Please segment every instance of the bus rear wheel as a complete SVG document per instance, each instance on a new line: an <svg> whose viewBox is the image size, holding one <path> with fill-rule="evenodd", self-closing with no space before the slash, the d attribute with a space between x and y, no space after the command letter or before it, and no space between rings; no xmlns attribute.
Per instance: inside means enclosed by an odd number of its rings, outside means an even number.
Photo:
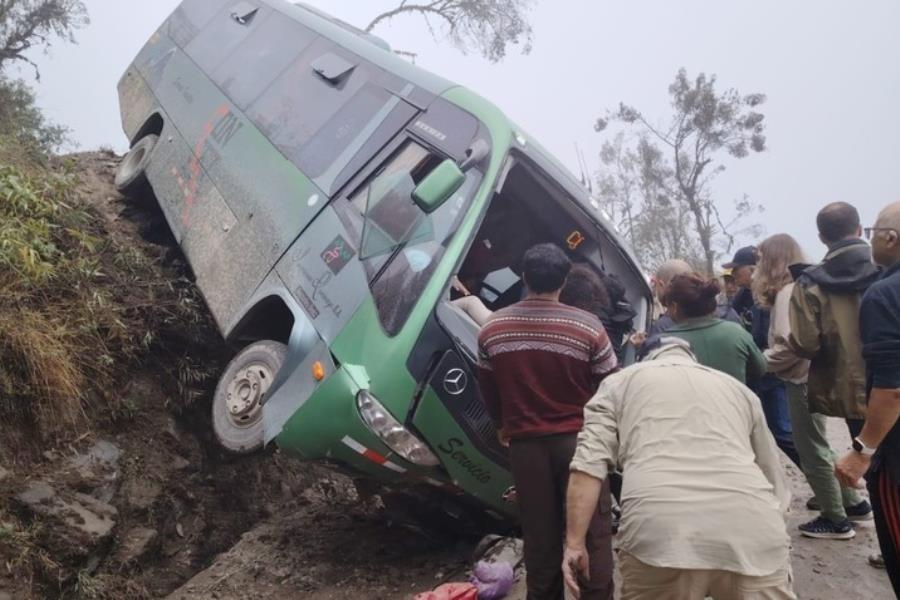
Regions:
<svg viewBox="0 0 900 600"><path fill-rule="evenodd" d="M263 405L266 395L283 363L287 352L287 346L279 342L265 340L253 343L240 352L227 366L217 385L212 406L213 429L220 444L229 451L238 454L250 454L262 448L265 442L264 436Z"/></svg>
<svg viewBox="0 0 900 600"><path fill-rule="evenodd" d="M158 135L148 134L139 140L123 158L116 172L114 182L117 191L126 196L135 196L144 190L148 184L146 172L150 163L152 152L158 141Z"/></svg>

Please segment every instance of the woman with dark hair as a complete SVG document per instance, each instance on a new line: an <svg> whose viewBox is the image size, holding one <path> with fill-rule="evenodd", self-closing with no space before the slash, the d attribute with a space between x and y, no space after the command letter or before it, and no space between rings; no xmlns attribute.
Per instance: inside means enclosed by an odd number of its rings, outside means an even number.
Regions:
<svg viewBox="0 0 900 600"><path fill-rule="evenodd" d="M716 318L717 298L721 291L718 281L705 279L695 273L676 276L672 281L662 301L676 325L666 333L688 341L699 363L731 375L744 384L765 374L767 370L766 360L749 333L738 324Z"/></svg>
<svg viewBox="0 0 900 600"><path fill-rule="evenodd" d="M633 331L633 320L637 314L626 298L626 289L616 276L602 271L598 273L593 267L585 263L576 263L561 294L561 302L581 309L591 313L599 318L610 339L620 363L623 363L623 345L627 336Z"/></svg>
<svg viewBox="0 0 900 600"><path fill-rule="evenodd" d="M596 315L610 304L609 296L606 287L593 268L583 263L578 263L573 266L560 296L560 301L565 304L576 307Z"/></svg>

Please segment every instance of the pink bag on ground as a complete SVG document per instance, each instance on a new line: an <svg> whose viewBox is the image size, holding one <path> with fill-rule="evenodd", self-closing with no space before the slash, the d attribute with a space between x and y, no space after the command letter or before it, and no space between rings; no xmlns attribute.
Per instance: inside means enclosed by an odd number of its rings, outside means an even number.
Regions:
<svg viewBox="0 0 900 600"><path fill-rule="evenodd" d="M477 600L478 593L477 589L474 585L467 583L450 583L439 586L435 591L420 593L414 597L414 600Z"/></svg>

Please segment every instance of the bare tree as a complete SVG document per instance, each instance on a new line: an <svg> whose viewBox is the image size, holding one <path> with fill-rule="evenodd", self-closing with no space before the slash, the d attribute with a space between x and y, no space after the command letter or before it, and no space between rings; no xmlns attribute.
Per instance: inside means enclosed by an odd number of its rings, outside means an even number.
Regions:
<svg viewBox="0 0 900 600"><path fill-rule="evenodd" d="M689 224L699 246L702 263L709 273L713 273L719 249L730 251L737 235L754 230L756 225L741 229L746 217L761 209L745 196L734 204L735 219L723 220L721 205L714 195L711 183L726 167L720 162L724 153L738 159L765 150L764 115L756 110L766 101L763 94L740 95L734 88L719 94L715 89L716 78L702 73L692 81L682 68L668 89L674 114L665 125L654 125L636 108L623 104L596 122L595 130L604 131L612 120L637 129L636 148L625 152L620 148L619 153L626 160L601 158L606 166L619 175L619 189L611 188L621 196L607 195L607 199L628 207L632 214L641 214L645 222L652 215L660 227L682 228ZM669 229L657 233L672 246L659 249L692 260L691 241L687 228L676 231ZM639 183L626 190L620 188L623 174ZM639 242L636 234L632 239L636 246Z"/></svg>
<svg viewBox="0 0 900 600"><path fill-rule="evenodd" d="M532 47L533 31L528 19L528 13L535 0L423 0L419 2L402 0L398 6L375 17L365 29L370 33L380 24L402 15L413 14L423 16L433 36L437 37L439 33L431 21L436 20L442 23L443 33L463 52L476 51L492 62L499 62L505 57L509 46L521 45L523 53L528 54Z"/></svg>
<svg viewBox="0 0 900 600"><path fill-rule="evenodd" d="M25 62L32 66L38 79L40 74L35 63L26 55L34 48L48 48L52 38L57 37L74 43L73 33L77 29L87 25L89 21L86 8L81 0L0 0L0 71L16 62Z"/></svg>
<svg viewBox="0 0 900 600"><path fill-rule="evenodd" d="M653 270L668 259L677 256L703 269L702 249L691 232L690 213L683 204L672 202L669 186L672 174L659 150L644 137L639 137L633 146L627 144L625 132L619 132L613 140L604 142L600 155L603 168L598 175L598 200L606 213L631 243L643 267Z"/></svg>

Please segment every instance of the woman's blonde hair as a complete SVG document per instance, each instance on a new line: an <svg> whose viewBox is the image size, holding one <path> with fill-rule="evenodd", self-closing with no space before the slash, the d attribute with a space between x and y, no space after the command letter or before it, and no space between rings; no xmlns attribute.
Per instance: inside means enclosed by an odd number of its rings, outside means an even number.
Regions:
<svg viewBox="0 0 900 600"><path fill-rule="evenodd" d="M772 306L779 291L793 281L789 268L791 265L805 263L806 259L803 250L795 239L787 234L776 234L763 241L758 247L759 255L759 262L753 278L752 289L755 301L762 306Z"/></svg>

